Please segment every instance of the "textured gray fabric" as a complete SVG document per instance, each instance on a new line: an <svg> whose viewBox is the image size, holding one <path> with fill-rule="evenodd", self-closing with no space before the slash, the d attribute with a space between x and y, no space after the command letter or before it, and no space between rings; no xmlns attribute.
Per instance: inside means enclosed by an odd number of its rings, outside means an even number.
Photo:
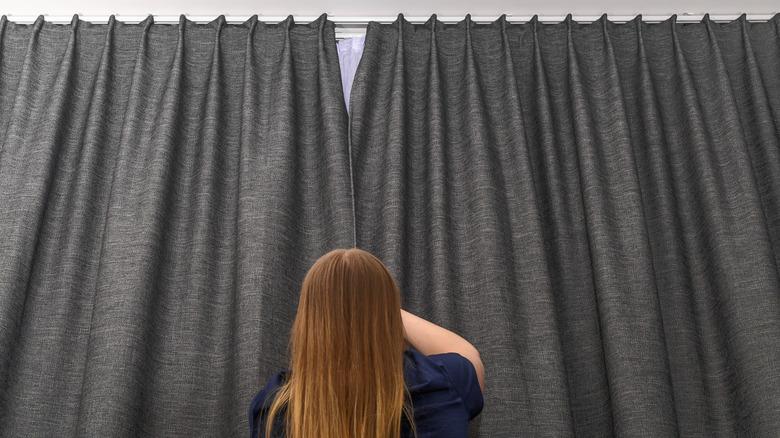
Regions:
<svg viewBox="0 0 780 438"><path fill-rule="evenodd" d="M412 24L400 17L392 24L370 23L351 98L351 150L356 202L357 246L376 253L400 280L406 308L460 333L478 347L486 367L485 407L471 432L479 437L517 437L521 436L774 437L780 435L780 201L780 13L767 22L747 22L744 15L732 22L679 24L674 15L662 23L610 22L605 15L593 23L564 22L508 24L504 16L489 24L474 24L468 16L457 24L443 24L434 16L425 24Z"/></svg>
<svg viewBox="0 0 780 438"><path fill-rule="evenodd" d="M68 25L38 21L24 25L0 19L0 310L0 437L246 436L248 403L267 378L284 365L289 329L296 309L300 283L311 264L327 250L353 245L353 217L345 108L341 87L333 23L324 16L308 24L259 22L256 15L241 24L226 24L224 15L204 25L181 17L179 24L156 24L151 16L139 24L126 24L112 19L104 25L74 19Z"/></svg>

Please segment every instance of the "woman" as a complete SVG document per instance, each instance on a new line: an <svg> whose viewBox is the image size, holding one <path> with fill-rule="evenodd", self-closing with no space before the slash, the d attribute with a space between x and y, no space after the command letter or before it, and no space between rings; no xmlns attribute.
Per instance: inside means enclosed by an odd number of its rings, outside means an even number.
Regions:
<svg viewBox="0 0 780 438"><path fill-rule="evenodd" d="M290 368L274 375L252 400L249 411L250 437L325 438L466 437L468 422L480 413L483 406L484 370L478 350L459 335L400 309L400 292L391 274L380 260L368 252L357 248L331 250L314 263L303 280L296 317L292 327L290 341Z"/></svg>

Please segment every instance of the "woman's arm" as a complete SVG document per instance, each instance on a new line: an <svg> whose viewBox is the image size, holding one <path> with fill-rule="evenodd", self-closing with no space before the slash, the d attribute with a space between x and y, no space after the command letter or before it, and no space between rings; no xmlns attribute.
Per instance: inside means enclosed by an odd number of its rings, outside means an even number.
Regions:
<svg viewBox="0 0 780 438"><path fill-rule="evenodd" d="M480 387L484 392L484 367L477 349L465 339L453 332L401 309L401 314L404 326L406 341L423 354L430 355L442 353L455 352L467 358L475 366Z"/></svg>

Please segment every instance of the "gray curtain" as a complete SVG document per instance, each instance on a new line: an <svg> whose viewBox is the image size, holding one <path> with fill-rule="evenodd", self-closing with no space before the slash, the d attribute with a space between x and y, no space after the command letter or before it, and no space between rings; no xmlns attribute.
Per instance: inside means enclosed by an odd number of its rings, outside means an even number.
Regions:
<svg viewBox="0 0 780 438"><path fill-rule="evenodd" d="M74 15L71 24L52 24L40 16L34 24L19 24L0 18L0 358L0 437L246 436L248 403L270 375L284 365L289 328L296 309L299 285L308 267L325 251L354 244L346 112L341 87L333 23L324 16L309 24L259 22L257 14L242 24L226 24L224 15L203 25L181 17L179 24L156 24L151 16L139 24L84 22Z"/></svg>
<svg viewBox="0 0 780 438"><path fill-rule="evenodd" d="M464 335L478 347L488 370L484 411L473 424L472 436L775 436L780 427L780 150L780 14L767 22L677 23L609 22L605 16L593 23L508 24L503 16L492 24L430 22L413 26L401 16L394 24L371 23L353 89L349 125L342 93L333 24L324 15L310 24L262 23L255 16L241 24L226 24L223 15L209 23L154 24L151 16L139 24L94 24L74 18L70 24L0 22L0 436L246 436L248 402L268 377L285 364L288 331L296 310L298 289L308 267L328 249L356 245L380 255L400 281L405 308Z"/></svg>
<svg viewBox="0 0 780 438"><path fill-rule="evenodd" d="M411 24L401 16L392 24L370 23L352 92L350 129L358 246L376 253L400 280L406 308L460 333L476 345L486 366L485 408L474 423L473 437L551 436L778 437L780 421L780 13L767 22L747 22L745 15L730 22L677 23L674 15L662 23L610 22L605 15L593 23L576 23L569 14L561 23L508 23L504 16L489 24L474 24L468 16L458 24L443 24L433 16L426 24Z"/></svg>

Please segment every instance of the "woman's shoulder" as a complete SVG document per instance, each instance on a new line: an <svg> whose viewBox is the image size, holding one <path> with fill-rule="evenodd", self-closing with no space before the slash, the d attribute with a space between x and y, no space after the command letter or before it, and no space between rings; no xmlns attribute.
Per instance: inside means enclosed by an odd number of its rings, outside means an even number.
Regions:
<svg viewBox="0 0 780 438"><path fill-rule="evenodd" d="M448 369L461 367L468 359L458 353L454 352L439 353L430 355L426 355L422 353L414 347L408 347L405 351L406 361L407 365L412 365L416 368L434 372L447 373Z"/></svg>
<svg viewBox="0 0 780 438"><path fill-rule="evenodd" d="M446 364L449 360L447 356L451 353L429 355L425 355L414 347L408 347L404 354L405 358L404 362L405 366L405 378L411 389L420 388L426 388L433 389L448 385L448 381L446 369Z"/></svg>
<svg viewBox="0 0 780 438"><path fill-rule="evenodd" d="M454 352L449 352L430 355L425 355L415 349L411 348L405 352L409 365L405 373L411 392L425 392L441 389L445 387L453 389L466 405L470 419L476 416L482 409L484 401L477 377L476 370L469 360L461 354Z"/></svg>
<svg viewBox="0 0 780 438"><path fill-rule="evenodd" d="M262 389L259 390L254 396L250 405L250 410L253 417L262 410L268 409L270 402L273 398L272 396L286 380L289 374L289 370L280 370L269 378Z"/></svg>
<svg viewBox="0 0 780 438"><path fill-rule="evenodd" d="M264 423L263 419L266 415L269 409L275 393L286 380L289 374L289 370L281 370L270 377L262 388L253 397L248 412L248 418L250 426L250 435L252 438L259 436L261 427Z"/></svg>

